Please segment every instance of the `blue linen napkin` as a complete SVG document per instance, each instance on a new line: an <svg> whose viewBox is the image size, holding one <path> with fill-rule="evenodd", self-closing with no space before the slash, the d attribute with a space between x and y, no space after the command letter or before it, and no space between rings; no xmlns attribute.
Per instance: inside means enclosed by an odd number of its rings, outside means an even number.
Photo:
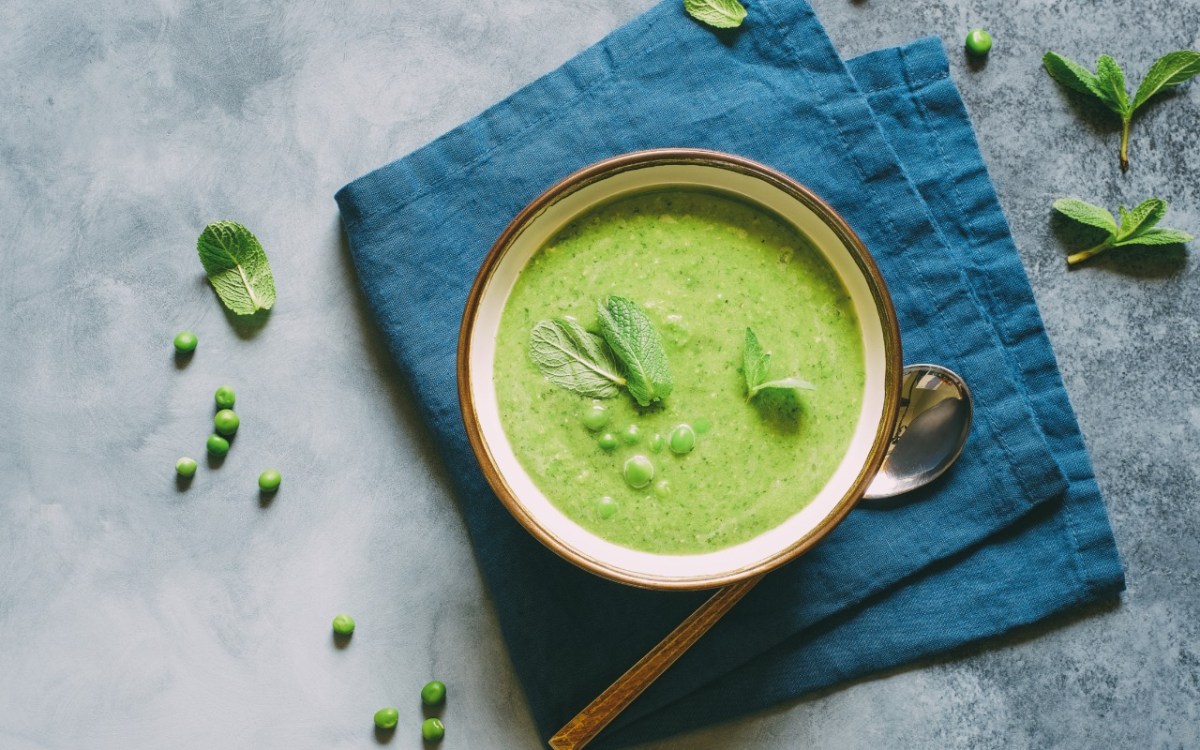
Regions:
<svg viewBox="0 0 1200 750"><path fill-rule="evenodd" d="M905 360L945 363L965 376L976 394L976 420L966 452L946 478L890 508L859 507L813 551L770 576L606 731L595 747L619 747L722 720L846 680L997 634L1123 589L1123 576L1101 497L1029 287L938 41L925 40L842 63L807 3L785 0L758 0L741 30L717 33L688 19L677 0L667 0L569 62L429 145L346 186L336 195L364 293L446 462L514 664L540 731L547 737L677 624L706 594L647 592L604 581L564 562L536 542L508 515L486 484L470 450L458 410L455 375L456 332L472 278L495 237L525 204L564 175L601 158L643 148L695 145L745 155L788 173L829 201L851 224L875 257L892 293L902 327Z"/></svg>

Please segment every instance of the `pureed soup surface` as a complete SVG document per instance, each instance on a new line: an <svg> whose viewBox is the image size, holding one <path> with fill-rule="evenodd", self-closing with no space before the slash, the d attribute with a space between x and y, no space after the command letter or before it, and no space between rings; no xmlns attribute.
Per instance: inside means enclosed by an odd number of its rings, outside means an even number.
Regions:
<svg viewBox="0 0 1200 750"><path fill-rule="evenodd" d="M573 220L535 254L520 275L503 312L497 336L495 382L502 424L517 458L539 488L565 515L606 540L642 551L673 554L709 552L743 542L783 522L810 502L839 465L856 426L864 391L864 355L860 330L849 296L828 263L795 228L774 215L721 194L681 188L641 193L602 205ZM675 388L662 402L641 409L624 388L617 397L595 401L549 382L530 357L530 331L538 321L571 315L588 330L597 331L597 301L610 295L629 297L646 312L663 339ZM817 386L795 395L765 392L748 402L742 367L746 326L754 329L763 348L771 352L770 378L799 377ZM639 490L622 476L626 460L643 455L653 465L653 482ZM683 455L672 452L668 435L681 423L695 428L695 448ZM602 448L604 435L617 437L616 448Z"/></svg>

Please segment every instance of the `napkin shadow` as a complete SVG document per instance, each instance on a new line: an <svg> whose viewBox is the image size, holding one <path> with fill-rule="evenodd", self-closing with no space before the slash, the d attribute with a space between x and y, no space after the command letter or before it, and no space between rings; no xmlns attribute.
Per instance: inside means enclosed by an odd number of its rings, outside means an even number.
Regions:
<svg viewBox="0 0 1200 750"><path fill-rule="evenodd" d="M911 671L917 671L930 667L944 666L960 662L964 659L1017 648L1039 640L1056 631L1078 624L1095 617L1113 614L1120 608L1120 598L1114 593L1110 598L1084 605L1031 624L1018 627L1008 633L961 646L948 652L883 673L865 678L863 681L886 677Z"/></svg>
<svg viewBox="0 0 1200 750"><path fill-rule="evenodd" d="M379 374L380 385L387 394L401 423L420 437L414 447L418 453L423 467L427 467L435 482L451 496L449 475L434 450L432 437L416 406L417 400L406 380L391 357L383 336L370 312L368 305L358 281L347 236L342 223L337 221L338 255L345 285L354 291L350 295L361 335L362 345L373 371Z"/></svg>
<svg viewBox="0 0 1200 750"><path fill-rule="evenodd" d="M1041 639L1055 631L1081 623L1094 617L1116 613L1120 606L1120 598L1114 593L1111 598L1095 602L1053 615L1038 622L1018 627L1005 634L966 644L946 652L853 679L807 694L797 703L784 703L777 709L792 710L796 705L815 701L858 685L890 678L912 672L919 672L930 668L956 665L969 658L1011 650Z"/></svg>
<svg viewBox="0 0 1200 750"><path fill-rule="evenodd" d="M1035 623L1018 627L1005 634L962 645L954 649L888 669L873 671L865 675L836 683L822 689L806 693L802 696L740 717L743 721L702 727L706 739L717 741L713 746L732 747L750 747L745 740L746 726L745 718L759 719L791 713L801 706L815 702L853 687L935 667L943 667L961 664L964 659L1011 650L1040 639L1052 632L1080 623L1094 617L1112 614L1119 609L1121 599L1114 593L1111 598L1080 606L1051 616ZM856 609L840 615L844 617L852 617Z"/></svg>
<svg viewBox="0 0 1200 750"><path fill-rule="evenodd" d="M1077 265L1072 270L1092 267L1143 279L1162 279L1176 275L1186 267L1187 253L1185 246L1181 244L1158 246L1136 246L1113 248ZM1074 221L1054 210L1051 219L1051 231L1063 251L1063 264L1067 254L1102 242L1106 235L1103 231Z"/></svg>

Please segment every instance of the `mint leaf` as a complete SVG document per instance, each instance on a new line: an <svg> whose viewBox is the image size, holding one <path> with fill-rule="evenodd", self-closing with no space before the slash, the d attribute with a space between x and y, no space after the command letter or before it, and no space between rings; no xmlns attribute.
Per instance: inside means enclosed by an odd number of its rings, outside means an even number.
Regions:
<svg viewBox="0 0 1200 750"><path fill-rule="evenodd" d="M1112 244L1117 247L1132 245L1143 245L1150 246L1187 243L1195 238L1186 232L1178 230L1158 228L1150 228L1129 239L1119 240Z"/></svg>
<svg viewBox="0 0 1200 750"><path fill-rule="evenodd" d="M812 390L816 387L808 382L796 377L789 377L772 380L766 380L771 357L771 353L763 349L753 329L747 326L746 330L743 363L743 370L746 382L748 400L753 399L758 393L768 390L784 390L793 392L800 389Z"/></svg>
<svg viewBox="0 0 1200 750"><path fill-rule="evenodd" d="M1112 56L1102 55L1097 59L1097 69L1095 75L1081 65L1053 52L1046 52L1043 58L1043 65L1052 78L1075 91L1094 97L1121 118L1122 124L1119 156L1122 172L1129 168L1128 148L1132 118L1139 108L1164 88L1185 82L1200 72L1200 52L1185 50L1166 54L1151 66L1131 102L1127 93L1124 74Z"/></svg>
<svg viewBox="0 0 1200 750"><path fill-rule="evenodd" d="M1200 72L1200 51L1184 50L1169 53L1158 59L1151 67L1138 88L1132 105L1135 110L1166 87L1177 85L1188 80Z"/></svg>
<svg viewBox="0 0 1200 750"><path fill-rule="evenodd" d="M1152 198L1143 202L1130 211L1126 211L1124 206L1120 206L1121 216L1121 225L1115 240L1119 241L1131 238L1144 230L1148 230L1160 221L1166 213L1168 205L1164 200Z"/></svg>
<svg viewBox="0 0 1200 750"><path fill-rule="evenodd" d="M1159 228L1155 226L1166 214L1169 205L1161 199L1150 198L1136 206L1132 211L1123 206L1119 207L1120 225L1112 224L1111 214L1104 209L1073 198L1055 200L1054 208L1065 215L1082 223L1105 230L1109 234L1102 242L1089 248L1070 254L1067 259L1069 265L1074 265L1114 247L1137 245L1162 245L1189 242L1194 238L1189 234L1178 230ZM1102 217L1107 217L1107 224Z"/></svg>
<svg viewBox="0 0 1200 750"><path fill-rule="evenodd" d="M793 377L789 377L761 383L754 387L750 395L751 398L761 392L768 390L784 390L788 391L805 390L815 390L815 385L801 379Z"/></svg>
<svg viewBox="0 0 1200 750"><path fill-rule="evenodd" d="M1101 94L1110 108L1124 118L1132 115L1125 84L1124 74L1120 67L1112 57L1107 55L1101 55L1097 61L1096 72Z"/></svg>
<svg viewBox="0 0 1200 750"><path fill-rule="evenodd" d="M1054 201L1053 208L1061 213L1078 222L1104 230L1110 233L1116 233L1118 226L1116 221L1110 212L1103 208L1089 204L1076 198L1062 198Z"/></svg>
<svg viewBox="0 0 1200 750"><path fill-rule="evenodd" d="M716 28L731 28L740 26L748 13L738 0L684 0L684 8L689 15L701 22Z"/></svg>
<svg viewBox="0 0 1200 750"><path fill-rule="evenodd" d="M530 340L530 356L546 378L555 384L582 395L599 398L611 398L619 393L618 386L626 383L612 354L601 338L585 330L576 321L566 318L540 321L533 327Z"/></svg>
<svg viewBox="0 0 1200 750"><path fill-rule="evenodd" d="M1083 66L1076 62L1056 53L1048 51L1043 58L1043 65L1051 77L1061 84L1080 93L1098 98L1104 102L1105 98L1101 91L1101 87L1097 76Z"/></svg>
<svg viewBox="0 0 1200 750"><path fill-rule="evenodd" d="M743 362L743 369L748 395L752 396L756 386L766 381L771 354L763 350L754 331L748 326L745 333L745 342Z"/></svg>
<svg viewBox="0 0 1200 750"><path fill-rule="evenodd" d="M230 221L219 221L207 225L197 241L197 252L210 282L224 305L237 315L250 315L262 310L269 310L275 302L276 294L273 278L266 255L256 237L241 224Z"/></svg>
<svg viewBox="0 0 1200 750"><path fill-rule="evenodd" d="M673 384L661 338L644 311L628 298L611 296L597 305L601 335L623 367L626 381L626 386L640 406L647 406L666 397L672 390Z"/></svg>

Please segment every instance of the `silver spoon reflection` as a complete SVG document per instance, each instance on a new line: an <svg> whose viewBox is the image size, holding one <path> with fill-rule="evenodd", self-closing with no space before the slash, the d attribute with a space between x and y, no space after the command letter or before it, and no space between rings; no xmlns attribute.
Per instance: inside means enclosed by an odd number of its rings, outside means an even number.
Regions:
<svg viewBox="0 0 1200 750"><path fill-rule="evenodd" d="M969 388L959 375L943 367L926 364L905 366L903 373L899 414L892 440L882 466L864 495L865 500L888 498L922 487L942 475L960 455L970 430L973 413L973 402Z"/></svg>

